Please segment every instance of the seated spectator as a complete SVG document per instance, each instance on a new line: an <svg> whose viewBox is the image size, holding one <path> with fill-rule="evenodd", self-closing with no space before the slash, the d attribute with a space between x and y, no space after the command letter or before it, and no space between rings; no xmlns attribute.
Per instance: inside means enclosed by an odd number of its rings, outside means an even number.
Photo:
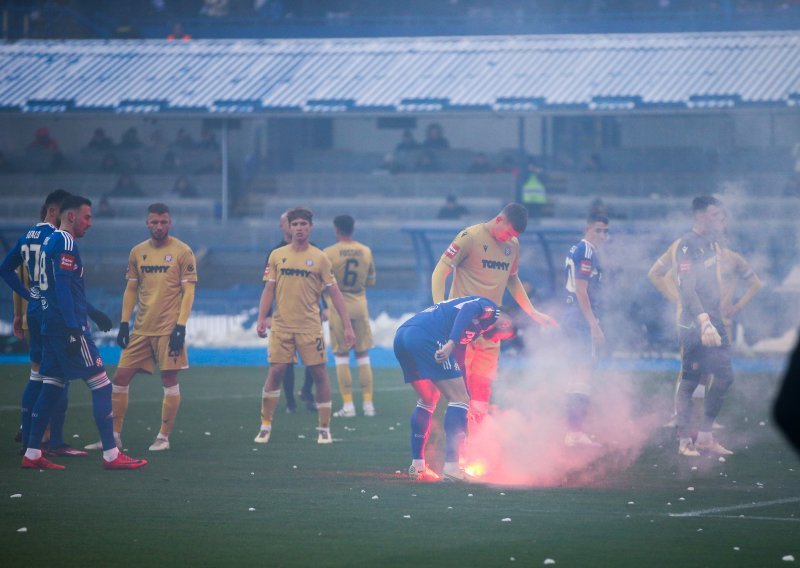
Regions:
<svg viewBox="0 0 800 568"><path fill-rule="evenodd" d="M394 152L388 152L384 157L381 165L379 169L386 171L389 173L394 174L401 172L406 171L406 167L396 159Z"/></svg>
<svg viewBox="0 0 800 568"><path fill-rule="evenodd" d="M191 39L191 36L185 32L181 23L177 21L173 26L171 32L167 35L166 39L169 41L187 41Z"/></svg>
<svg viewBox="0 0 800 568"><path fill-rule="evenodd" d="M191 149L195 147L195 144L190 133L183 128L180 128L176 135L176 139L174 145L175 147L183 149Z"/></svg>
<svg viewBox="0 0 800 568"><path fill-rule="evenodd" d="M516 178L519 174L519 169L516 165L513 158L510 156L505 156L502 160L501 164L496 168L495 173L510 173Z"/></svg>
<svg viewBox="0 0 800 568"><path fill-rule="evenodd" d="M123 169L120 163L115 154L111 153L106 153L103 158L100 165L100 171L106 173L120 173Z"/></svg>
<svg viewBox="0 0 800 568"><path fill-rule="evenodd" d="M416 161L415 166L415 170L421 172L432 172L439 171L439 167L432 152L426 151L421 153Z"/></svg>
<svg viewBox="0 0 800 568"><path fill-rule="evenodd" d="M51 136L47 127L40 127L35 132L33 140L28 147L29 150L36 151L59 152L59 145Z"/></svg>
<svg viewBox="0 0 800 568"><path fill-rule="evenodd" d="M101 198L97 209L95 213L96 217L101 218L112 218L116 217L116 213L111 204L108 196L104 195Z"/></svg>
<svg viewBox="0 0 800 568"><path fill-rule="evenodd" d="M473 158L470 166L467 173L480 174L485 173L489 173L493 171L493 169L485 153L479 153Z"/></svg>
<svg viewBox="0 0 800 568"><path fill-rule="evenodd" d="M396 146L396 151L413 151L419 149L420 145L415 139L411 130L406 128L403 132L401 140Z"/></svg>
<svg viewBox="0 0 800 568"><path fill-rule="evenodd" d="M28 155L35 158L38 163L35 169L40 170L54 171L59 169L63 166L65 161L64 156L60 151L58 143L51 136L47 127L40 127L35 132L34 139L27 148ZM47 162L46 167L42 161L42 158Z"/></svg>
<svg viewBox="0 0 800 568"><path fill-rule="evenodd" d="M458 203L456 195L451 194L446 197L445 204L440 209L437 215L437 219L458 219L469 213L468 209L459 203Z"/></svg>
<svg viewBox="0 0 800 568"><path fill-rule="evenodd" d="M218 174L222 172L222 159L220 155L215 155L212 161L209 162L204 166L198 169L196 173L201 174Z"/></svg>
<svg viewBox="0 0 800 568"><path fill-rule="evenodd" d="M167 151L165 154L160 167L161 171L166 173L171 172L179 171L181 167L181 162L179 158L174 151Z"/></svg>
<svg viewBox="0 0 800 568"><path fill-rule="evenodd" d="M142 173L144 170L144 165L141 157L137 156L132 156L125 167L125 171L131 173Z"/></svg>
<svg viewBox="0 0 800 568"><path fill-rule="evenodd" d="M122 134L120 144L120 148L127 150L137 149L141 147L143 142L139 139L138 130L134 127L130 127Z"/></svg>
<svg viewBox="0 0 800 568"><path fill-rule="evenodd" d="M179 176L176 180L172 190L172 194L180 198L193 198L198 197L197 191L186 176Z"/></svg>
<svg viewBox="0 0 800 568"><path fill-rule="evenodd" d="M426 130L426 137L422 145L424 149L448 149L450 146L449 141L444 137L442 127L437 123L431 123Z"/></svg>
<svg viewBox="0 0 800 568"><path fill-rule="evenodd" d="M211 150L218 150L219 146L215 136L211 130L207 128L203 128L201 132L200 139L197 145L198 148L206 149Z"/></svg>
<svg viewBox="0 0 800 568"><path fill-rule="evenodd" d="M132 174L126 173L120 176L113 190L109 194L110 197L143 197L145 196Z"/></svg>
<svg viewBox="0 0 800 568"><path fill-rule="evenodd" d="M87 146L88 149L99 151L106 151L112 149L114 145L112 140L107 136L102 128L96 128Z"/></svg>

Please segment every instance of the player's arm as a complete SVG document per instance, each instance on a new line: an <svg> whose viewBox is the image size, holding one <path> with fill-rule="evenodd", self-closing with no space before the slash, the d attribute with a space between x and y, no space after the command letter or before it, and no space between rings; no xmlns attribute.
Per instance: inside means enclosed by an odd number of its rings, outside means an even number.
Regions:
<svg viewBox="0 0 800 568"><path fill-rule="evenodd" d="M550 316L537 310L532 303L526 292L523 284L516 273L508 279L507 288L514 299L527 315L537 323L544 326L557 326L558 324L556 320Z"/></svg>
<svg viewBox="0 0 800 568"><path fill-rule="evenodd" d="M0 267L0 276L13 291L27 301L31 300L30 292L23 284L18 275L17 270L22 264L23 260L19 243L6 255Z"/></svg>
<svg viewBox="0 0 800 568"><path fill-rule="evenodd" d="M676 256L679 280L680 299L683 313L693 319L699 327L702 345L712 347L721 345L721 337L718 331L711 322L709 315L705 311L696 289L696 264L694 247L689 243L682 241L682 245Z"/></svg>
<svg viewBox="0 0 800 568"><path fill-rule="evenodd" d="M440 259L433 271L431 279L431 286L433 303L438 303L445 300L445 289L448 276L452 273L453 269L449 264Z"/></svg>
<svg viewBox="0 0 800 568"><path fill-rule="evenodd" d="M25 309L23 299L19 294L13 293L13 315L14 313L12 328L15 337L20 340L24 338L23 321L23 314Z"/></svg>
<svg viewBox="0 0 800 568"><path fill-rule="evenodd" d="M177 325L185 326L188 321L192 309L195 296L196 282L190 281L181 281L182 296L177 323Z"/></svg>
<svg viewBox="0 0 800 568"><path fill-rule="evenodd" d="M112 327L111 319L103 312L91 304L87 302L87 314L97 325L100 330L107 333Z"/></svg>
<svg viewBox="0 0 800 568"><path fill-rule="evenodd" d="M673 303L677 303L679 299L679 294L676 283L669 276L672 265L670 252L668 249L651 267L647 276L656 289L667 299Z"/></svg>
<svg viewBox="0 0 800 568"><path fill-rule="evenodd" d="M355 335L349 315L347 311L344 298L337 284L333 283L326 286L330 298L344 326L345 341L348 347L351 348L355 345Z"/></svg>
<svg viewBox="0 0 800 568"><path fill-rule="evenodd" d="M262 292L259 304L257 326L257 330L258 336L263 338L267 336L267 331L268 327L267 322L272 304L275 297L276 281L274 280L267 280Z"/></svg>
<svg viewBox="0 0 800 568"><path fill-rule="evenodd" d="M581 278L575 278L575 294L580 309L583 316L590 328L593 346L600 348L604 347L605 340L605 336L593 311L588 293L588 280Z"/></svg>
<svg viewBox="0 0 800 568"><path fill-rule="evenodd" d="M377 278L376 269L374 264L374 260L370 256L370 262L366 279L365 286L369 287L376 285Z"/></svg>
<svg viewBox="0 0 800 568"><path fill-rule="evenodd" d="M753 298L761 289L763 285L762 282L756 273L751 272L749 277L746 280L749 284L748 288L742 296L732 307L735 313L742 310Z"/></svg>

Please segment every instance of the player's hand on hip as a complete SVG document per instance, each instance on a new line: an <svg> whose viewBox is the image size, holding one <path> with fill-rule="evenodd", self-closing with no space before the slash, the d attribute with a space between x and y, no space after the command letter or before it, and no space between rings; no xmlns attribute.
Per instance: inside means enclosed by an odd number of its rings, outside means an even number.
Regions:
<svg viewBox="0 0 800 568"><path fill-rule="evenodd" d="M448 340L441 348L436 351L434 357L437 363L442 363L447 360L450 356L454 348L455 344L452 340Z"/></svg>
<svg viewBox="0 0 800 568"><path fill-rule="evenodd" d="M701 342L703 346L710 347L720 347L722 344L722 340L717 328L711 323L709 315L704 313L699 315L697 319L700 324Z"/></svg>
<svg viewBox="0 0 800 568"><path fill-rule="evenodd" d="M184 325L176 324L170 336L169 341L169 348L170 352L179 352L184 348L186 330Z"/></svg>
<svg viewBox="0 0 800 568"><path fill-rule="evenodd" d="M257 333L260 338L266 338L268 334L268 330L271 326L268 324L267 320L259 320L257 326ZM270 322L271 324L271 317Z"/></svg>
<svg viewBox="0 0 800 568"><path fill-rule="evenodd" d="M16 338L20 340L24 339L24 331L22 323L22 316L15 316L13 320L13 333Z"/></svg>
<svg viewBox="0 0 800 568"><path fill-rule="evenodd" d="M355 346L356 339L354 330L351 328L345 330L345 341L347 346L351 348Z"/></svg>
<svg viewBox="0 0 800 568"><path fill-rule="evenodd" d="M69 355L73 356L79 354L81 351L82 344L81 339L82 334L80 328L68 328L67 346L66 350Z"/></svg>
<svg viewBox="0 0 800 568"><path fill-rule="evenodd" d="M119 330L117 336L116 341L120 348L124 349L128 346L129 340L129 322L121 322L119 326Z"/></svg>

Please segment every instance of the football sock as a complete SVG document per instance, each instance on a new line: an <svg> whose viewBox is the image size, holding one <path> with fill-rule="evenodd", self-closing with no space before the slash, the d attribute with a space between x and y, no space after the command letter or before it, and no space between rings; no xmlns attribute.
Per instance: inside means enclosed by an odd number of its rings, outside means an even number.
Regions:
<svg viewBox="0 0 800 568"><path fill-rule="evenodd" d="M103 459L108 462L114 461L119 455L119 449L115 446L108 450L103 450Z"/></svg>
<svg viewBox="0 0 800 568"><path fill-rule="evenodd" d="M27 444L29 438L31 425L31 412L41 392L43 384L40 374L32 371L28 382L23 392L21 408L21 416L22 440L23 444Z"/></svg>
<svg viewBox="0 0 800 568"><path fill-rule="evenodd" d="M707 391L705 403L705 410L701 430L711 431L714 421L717 417L723 405L725 395L733 382L732 370L728 367L715 374L713 382Z"/></svg>
<svg viewBox="0 0 800 568"><path fill-rule="evenodd" d="M363 357L359 357L356 361L358 368L359 381L362 389L363 402L366 404L373 401L373 375L369 356L365 356Z"/></svg>
<svg viewBox="0 0 800 568"><path fill-rule="evenodd" d="M105 386L100 386L91 390L94 419L102 442L104 451L111 449L116 449L116 442L114 436L114 424L112 408L112 387L109 381Z"/></svg>
<svg viewBox="0 0 800 568"><path fill-rule="evenodd" d="M164 396L162 404L162 421L159 435L167 439L173 430L174 423L181 401L179 385L175 385L170 387L164 387Z"/></svg>
<svg viewBox="0 0 800 568"><path fill-rule="evenodd" d="M332 401L322 402L317 403L318 415L318 422L320 428L329 428L331 419L332 409Z"/></svg>
<svg viewBox="0 0 800 568"><path fill-rule="evenodd" d="M294 390L295 386L294 368L294 364L288 364L283 379L283 387L286 398L286 403L288 408L296 408L296 403Z"/></svg>
<svg viewBox="0 0 800 568"><path fill-rule="evenodd" d="M53 409L62 396L63 384L57 383L57 381L46 381L42 386L40 394L35 403L32 409L31 416L31 423L29 437L27 441L27 448L39 449L41 444L43 435L52 414Z"/></svg>
<svg viewBox="0 0 800 568"><path fill-rule="evenodd" d="M69 384L67 382L62 390L62 395L56 404L53 410L50 421L50 430L49 447L54 448L58 448L64 446L63 431L68 404L68 396Z"/></svg>
<svg viewBox="0 0 800 568"><path fill-rule="evenodd" d="M412 466L419 471L424 471L425 469L426 463L425 459L412 459Z"/></svg>
<svg viewBox="0 0 800 568"><path fill-rule="evenodd" d="M337 378L340 392L344 405L352 404L353 400L352 389L352 377L349 362L349 356L345 356L335 355L335 361Z"/></svg>
<svg viewBox="0 0 800 568"><path fill-rule="evenodd" d="M411 449L412 459L417 459L424 460L424 452L429 434L431 421L435 407L430 407L425 405L419 400L411 416Z"/></svg>
<svg viewBox="0 0 800 568"><path fill-rule="evenodd" d="M124 420L128 408L129 398L129 386L123 386L113 385L112 388L113 425L114 432L121 433L123 428Z"/></svg>
<svg viewBox="0 0 800 568"><path fill-rule="evenodd" d="M584 421L588 412L589 404L589 396L581 393L569 393L567 403L567 419L570 430L575 431L582 431Z"/></svg>
<svg viewBox="0 0 800 568"><path fill-rule="evenodd" d="M274 413L280 398L280 390L276 390L274 391L262 391L261 418L262 427L266 427L271 426Z"/></svg>
<svg viewBox="0 0 800 568"><path fill-rule="evenodd" d="M467 416L469 404L465 402L463 403L449 403L446 409L444 419L444 426L446 437L446 462L458 462L459 458L460 448L466 435L467 421Z"/></svg>
<svg viewBox="0 0 800 568"><path fill-rule="evenodd" d="M314 381L309 368L305 366L304 371L304 381L303 386L301 390L308 399L312 399L312 388Z"/></svg>

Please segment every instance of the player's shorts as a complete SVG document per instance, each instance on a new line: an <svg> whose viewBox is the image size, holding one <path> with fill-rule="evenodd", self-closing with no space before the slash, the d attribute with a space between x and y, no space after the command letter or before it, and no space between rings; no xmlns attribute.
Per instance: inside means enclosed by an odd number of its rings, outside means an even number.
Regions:
<svg viewBox="0 0 800 568"><path fill-rule="evenodd" d="M722 343L721 347L707 347L702 345L699 329L696 325L687 329L682 327L680 332L682 358L681 363L682 375L680 380L698 381L705 375L713 374L717 376L733 376L732 368L730 343L726 332L720 322L711 320L721 335ZM719 322L720 326L716 327Z"/></svg>
<svg viewBox="0 0 800 568"><path fill-rule="evenodd" d="M118 367L123 368L135 369L150 374L154 373L156 363L161 371L170 371L183 370L189 368L186 345L178 352L171 352L169 348L170 335L158 336L149 336L132 333L127 347L122 351Z"/></svg>
<svg viewBox="0 0 800 568"><path fill-rule="evenodd" d="M67 353L68 336L64 335L55 336L49 335L42 335L42 357L40 372L43 376L61 379L66 381L80 379L86 379L105 372L105 368L97 348L88 330L81 335L81 349L77 354L71 355Z"/></svg>
<svg viewBox="0 0 800 568"><path fill-rule="evenodd" d="M420 380L429 380L436 381L463 377L461 369L456 361L456 357L452 354L448 360L438 364L435 359L435 353L442 345L422 328L414 326L403 326L398 329L394 341L394 353L402 368L405 384Z"/></svg>
<svg viewBox="0 0 800 568"><path fill-rule="evenodd" d="M465 359L466 377L468 381L477 380L492 382L496 379L499 357L501 346L500 342L494 342L486 340L482 337L479 337L466 347Z"/></svg>
<svg viewBox="0 0 800 568"><path fill-rule="evenodd" d="M42 359L42 348L41 321L40 314L29 314L27 318L29 323L29 326L27 332L27 336L29 347L29 356L32 363L41 363Z"/></svg>
<svg viewBox="0 0 800 568"><path fill-rule="evenodd" d="M354 349L359 353L367 351L373 346L373 341L369 318L360 316L355 318L351 318L351 322L356 338ZM334 310L330 310L329 322L330 338L331 347L334 353L339 354L343 354L348 353L349 349L345 341L344 332L344 327L338 313Z"/></svg>
<svg viewBox="0 0 800 568"><path fill-rule="evenodd" d="M327 363L327 352L321 326L318 332L307 333L298 333L286 331L271 331L268 340L268 363L273 364L285 364L296 363L298 354L306 367Z"/></svg>

